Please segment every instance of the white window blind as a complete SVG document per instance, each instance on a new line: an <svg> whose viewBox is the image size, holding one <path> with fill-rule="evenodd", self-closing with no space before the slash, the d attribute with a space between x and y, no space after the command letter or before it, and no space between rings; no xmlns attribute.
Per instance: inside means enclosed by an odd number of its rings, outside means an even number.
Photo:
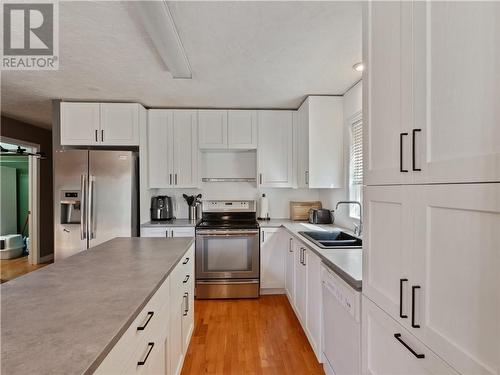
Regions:
<svg viewBox="0 0 500 375"><path fill-rule="evenodd" d="M362 140L362 121L358 121L352 124L351 133L352 134L350 162L351 176L351 181L352 185L363 185L363 163Z"/></svg>

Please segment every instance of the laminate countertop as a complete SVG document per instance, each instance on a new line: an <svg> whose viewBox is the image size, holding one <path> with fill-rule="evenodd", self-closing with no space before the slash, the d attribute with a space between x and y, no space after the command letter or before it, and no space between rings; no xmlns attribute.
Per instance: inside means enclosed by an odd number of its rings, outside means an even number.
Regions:
<svg viewBox="0 0 500 375"><path fill-rule="evenodd" d="M346 248L324 249L319 247L298 233L301 231L308 231L312 230L323 231L341 230L353 235L353 233L345 228L331 224L327 225L323 224L312 224L305 222L299 222L286 219L273 219L265 221L259 221L260 228L276 228L283 227L297 239L319 256L324 264L333 271L354 289L360 291L362 288L362 248Z"/></svg>
<svg viewBox="0 0 500 375"><path fill-rule="evenodd" d="M90 373L95 370L194 242L194 238L116 238L1 285L1 372L8 375L43 374L75 374Z"/></svg>

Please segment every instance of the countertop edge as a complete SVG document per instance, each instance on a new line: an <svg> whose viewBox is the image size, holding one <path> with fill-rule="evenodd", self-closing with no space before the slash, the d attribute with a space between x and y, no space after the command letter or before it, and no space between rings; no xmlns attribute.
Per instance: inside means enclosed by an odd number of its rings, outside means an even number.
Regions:
<svg viewBox="0 0 500 375"><path fill-rule="evenodd" d="M100 354L96 358L87 368L83 373L85 375L89 374L93 374L111 351L139 314L144 308L168 277L180 261L184 255L194 243L195 239L193 237L189 242L184 251L172 265L152 290L145 298L144 300L132 314L128 320L106 346Z"/></svg>
<svg viewBox="0 0 500 375"><path fill-rule="evenodd" d="M357 291L362 291L362 280L356 280L351 276L320 253L315 247L315 246L306 239L300 237L295 233L287 227L282 225L282 227L289 233L299 240L319 257L325 265L333 271L343 280L350 286Z"/></svg>

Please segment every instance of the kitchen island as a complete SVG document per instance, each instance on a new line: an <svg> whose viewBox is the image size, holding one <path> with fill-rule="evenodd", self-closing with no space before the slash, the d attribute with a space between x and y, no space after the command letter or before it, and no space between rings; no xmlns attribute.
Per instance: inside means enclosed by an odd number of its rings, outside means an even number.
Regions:
<svg viewBox="0 0 500 375"><path fill-rule="evenodd" d="M124 334L187 252L193 249L194 238L116 238L98 246L1 285L1 372L5 374L72 374L93 373Z"/></svg>

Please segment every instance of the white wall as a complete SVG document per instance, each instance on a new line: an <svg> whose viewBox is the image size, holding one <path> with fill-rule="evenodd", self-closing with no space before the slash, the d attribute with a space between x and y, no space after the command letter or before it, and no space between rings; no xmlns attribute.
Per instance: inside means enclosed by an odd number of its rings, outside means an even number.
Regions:
<svg viewBox="0 0 500 375"><path fill-rule="evenodd" d="M258 200L262 193L265 193L268 198L269 204L269 211L270 217L274 219L283 218L289 218L289 201L315 201L320 200L320 195L319 190L315 189L257 189L254 183L224 183L218 182L216 183L202 183L201 189L152 189L148 191L148 201L152 195L167 195L173 198L175 210L175 214L177 218L187 218L188 214L188 208L187 204L181 194L194 195L200 193L204 196L201 198L205 200L216 199L227 199ZM149 221L149 206L141 208L141 222Z"/></svg>
<svg viewBox="0 0 500 375"><path fill-rule="evenodd" d="M3 166L0 166L0 209L0 235L15 234L17 233L17 205L16 188L17 184L16 177L16 168L11 168Z"/></svg>
<svg viewBox="0 0 500 375"><path fill-rule="evenodd" d="M344 154L345 188L339 189L321 189L319 195L321 202L322 200L323 207L334 209L337 202L341 200L348 200L349 172L350 132L349 125L351 119L362 111L362 85L361 81L350 89L344 96L344 144ZM346 205L341 205L338 211L335 212L335 223L348 228L349 229L353 228L354 223L358 224L360 220L354 219L349 217L349 207Z"/></svg>

